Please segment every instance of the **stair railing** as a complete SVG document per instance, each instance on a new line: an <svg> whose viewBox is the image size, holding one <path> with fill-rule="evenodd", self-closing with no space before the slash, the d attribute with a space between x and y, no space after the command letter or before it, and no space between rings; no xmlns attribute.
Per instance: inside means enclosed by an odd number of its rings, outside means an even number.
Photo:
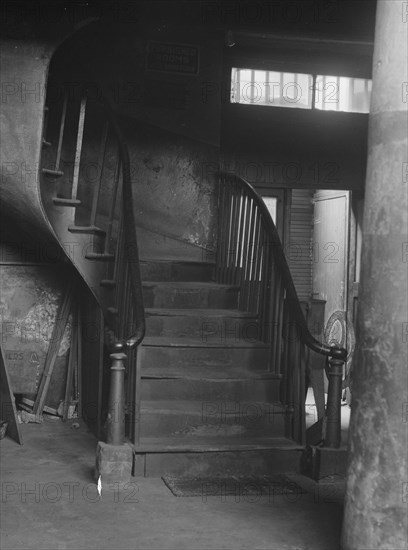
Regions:
<svg viewBox="0 0 408 550"><path fill-rule="evenodd" d="M127 299L130 295L126 291L122 297L122 309L131 306L132 312L129 312L128 319L122 319L121 334L117 335L118 340L115 346L125 346L129 351L139 346L145 336L145 318L142 285L134 209L129 151L118 123L108 102L105 99L105 106L109 115L110 123L117 138L121 162L122 184L122 227L118 239L118 248L123 250L122 262L117 261L117 267L123 269L122 281L128 289L132 298L131 302ZM110 235L113 220L111 216L108 226L107 235ZM115 177L114 198L118 192L117 180Z"/></svg>
<svg viewBox="0 0 408 550"><path fill-rule="evenodd" d="M86 246L86 254L78 260L103 263L105 267L97 273L104 273L104 278L93 282L93 291L102 306L106 322L105 343L111 353L111 384L115 391L111 391L108 409L108 442L117 444L123 440L124 428L124 414L117 410L128 404L129 420L131 424L137 421L134 408L136 379L137 349L145 335L145 322L142 287L133 204L131 172L128 148L112 107L107 99L103 97L102 102L88 101L86 86L79 98L72 98L67 90L57 105L53 105L55 143L43 140L43 144L55 158L49 166L42 168L42 172L50 181L59 182L55 189L57 194L53 199L53 204L74 207L77 211L74 224L67 229L72 233L93 236ZM85 209L82 201L88 181L86 163L91 159L98 167L98 176L93 183L92 195L88 206L89 218L87 222L82 221L78 224L78 208ZM110 190L109 207L106 213L106 188L104 214L101 213L101 197L104 184ZM106 169L108 156L111 166L116 160L116 168L112 177ZM88 139L100 141L96 159L93 144L88 148ZM72 159L73 168L72 175L64 170L63 163L67 164ZM126 376L118 375L125 362L128 366ZM47 125L51 110L46 106ZM93 238L96 236L102 237L103 241ZM122 382L126 387L120 389Z"/></svg>
<svg viewBox="0 0 408 550"><path fill-rule="evenodd" d="M109 246L109 242L112 232L115 203L118 193L120 171L122 176L122 214L119 227L114 266L114 278L116 285L116 300L117 318L112 330L113 336L111 340L111 389L109 399L107 425L107 442L116 445L123 443L125 434L125 417L124 410L127 402L128 436L133 439L138 420L140 401L137 397L139 390L137 381L139 377L138 370L137 349L145 336L145 317L142 285L134 209L129 151L112 108L105 98L104 104L109 117L109 121L117 140L120 163L115 174L112 205L107 230L105 247ZM116 382L125 362L133 368L128 368L126 389ZM108 126L106 126L103 134L101 149L106 150ZM99 191L95 191L95 196L99 196ZM124 383L123 375L119 380ZM98 183L101 185L102 177Z"/></svg>
<svg viewBox="0 0 408 550"><path fill-rule="evenodd" d="M307 349L312 350L328 358L329 391L326 411L324 445L338 448L340 441L341 374L348 351L337 345L330 346L317 340L310 332L299 301L292 277L276 227L263 200L248 182L233 174L220 172L219 177L219 195L218 199L219 225L215 273L217 282L239 286L239 309L255 313L259 322L259 339L268 345L268 370L281 377L280 399L287 411L287 434L303 445L306 441L305 408L306 387L305 380Z"/></svg>

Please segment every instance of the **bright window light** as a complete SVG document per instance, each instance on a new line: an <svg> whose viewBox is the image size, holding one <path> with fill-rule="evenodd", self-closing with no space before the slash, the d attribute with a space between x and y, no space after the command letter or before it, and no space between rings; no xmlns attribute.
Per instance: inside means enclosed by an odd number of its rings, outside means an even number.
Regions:
<svg viewBox="0 0 408 550"><path fill-rule="evenodd" d="M312 86L313 80L312 75L297 73L286 73L280 72L233 68L232 73L231 102L236 103L285 107L305 108L310 110L312 101Z"/></svg>
<svg viewBox="0 0 408 550"><path fill-rule="evenodd" d="M368 79L353 78L345 77L318 75L316 79L315 94L315 108L322 110L365 113L369 112L372 81Z"/></svg>
<svg viewBox="0 0 408 550"><path fill-rule="evenodd" d="M231 103L309 109L315 108L321 110L365 113L369 113L370 98L372 85L372 81L368 79L354 78L335 76L318 75L314 78L311 74L267 71L239 68L232 68L231 81Z"/></svg>

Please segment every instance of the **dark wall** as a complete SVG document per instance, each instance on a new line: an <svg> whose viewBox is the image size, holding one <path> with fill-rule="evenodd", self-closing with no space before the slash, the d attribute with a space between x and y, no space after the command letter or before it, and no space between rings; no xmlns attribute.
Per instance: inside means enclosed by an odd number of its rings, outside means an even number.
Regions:
<svg viewBox="0 0 408 550"><path fill-rule="evenodd" d="M364 184L366 159L366 148L369 116L362 114L329 112L234 104L226 104L223 113L222 150L224 168L234 172L251 182L269 184L277 187L339 189L362 189Z"/></svg>
<svg viewBox="0 0 408 550"><path fill-rule="evenodd" d="M143 26L107 28L103 23L89 26L58 49L50 67L53 97L57 100L69 87L70 93L79 96L85 87L90 90L91 100L106 94L119 119L130 153L136 222L139 227L139 243L142 257L159 257L201 259L209 243L214 244L216 227L214 178L206 169L207 163L218 163L218 148L220 139L221 103L219 96L207 100L202 92L205 85L220 81L222 68L221 45L217 31L206 34L199 28L193 31L176 25L161 25L148 20ZM149 48L152 41L162 45L189 44L198 54L196 74L185 74L180 71L174 72L172 66L159 70L153 70L154 63L148 60ZM99 137L94 137L95 152L99 146Z"/></svg>

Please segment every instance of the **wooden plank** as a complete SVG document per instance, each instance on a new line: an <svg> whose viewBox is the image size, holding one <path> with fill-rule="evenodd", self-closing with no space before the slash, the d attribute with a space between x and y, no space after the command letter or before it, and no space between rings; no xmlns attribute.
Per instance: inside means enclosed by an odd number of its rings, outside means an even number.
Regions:
<svg viewBox="0 0 408 550"><path fill-rule="evenodd" d="M69 360L67 370L63 411L62 420L66 421L68 418L69 407L72 399L74 371L75 371L77 363L77 348L78 334L77 327L75 322L76 316L76 310L73 313L73 325L71 337L71 343L69 356Z"/></svg>
<svg viewBox="0 0 408 550"><path fill-rule="evenodd" d="M18 443L23 445L14 398L7 370L3 349L1 347L0 370L0 419L8 422L6 433L8 435Z"/></svg>
<svg viewBox="0 0 408 550"><path fill-rule="evenodd" d="M74 284L70 282L67 289L63 302L58 311L52 334L50 343L45 362L44 369L38 392L34 403L33 412L36 414L41 414L43 409L56 359L60 344L71 308L74 288Z"/></svg>
<svg viewBox="0 0 408 550"><path fill-rule="evenodd" d="M82 317L81 304L78 302L77 311L77 368L75 371L76 384L75 385L75 398L77 401L77 410L78 418L82 418Z"/></svg>

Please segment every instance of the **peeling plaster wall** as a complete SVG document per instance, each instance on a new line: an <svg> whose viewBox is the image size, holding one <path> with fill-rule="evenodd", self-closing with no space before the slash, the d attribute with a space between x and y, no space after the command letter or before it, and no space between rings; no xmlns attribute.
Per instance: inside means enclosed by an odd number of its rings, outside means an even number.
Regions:
<svg viewBox="0 0 408 550"><path fill-rule="evenodd" d="M32 261L28 262L21 250L3 241L0 245L0 303L1 345L4 350L12 387L14 393L24 393L32 397L36 395L43 371L46 357L52 336L54 326L57 319L58 308L63 298L63 292L67 283L67 269L60 266ZM46 402L49 407L57 408L60 401L64 398L65 380L71 337L72 320L70 318L63 334L56 361Z"/></svg>
<svg viewBox="0 0 408 550"><path fill-rule="evenodd" d="M214 147L168 132L152 127L136 125L126 130L127 140L130 146L134 185L134 207L139 228L141 257L147 257L155 254L168 257L181 258L185 255L191 259L204 260L207 252L215 247L217 214L216 209L216 191L214 178L209 174L208 166L216 162L218 150ZM155 244L159 236L166 237L162 246Z"/></svg>

